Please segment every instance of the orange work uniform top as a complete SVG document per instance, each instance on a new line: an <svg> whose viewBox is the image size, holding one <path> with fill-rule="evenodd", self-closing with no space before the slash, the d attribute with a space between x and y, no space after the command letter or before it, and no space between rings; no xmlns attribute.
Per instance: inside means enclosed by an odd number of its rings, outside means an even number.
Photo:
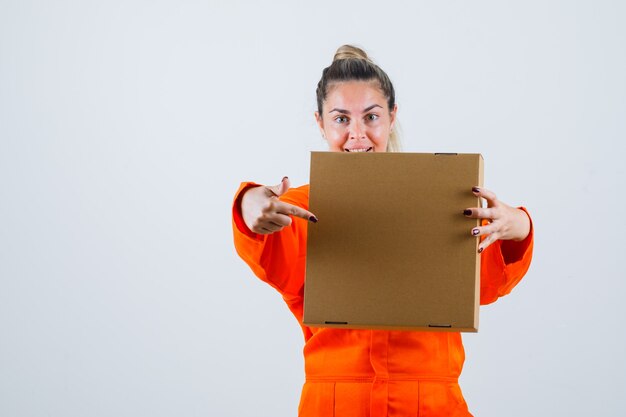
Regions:
<svg viewBox="0 0 626 417"><path fill-rule="evenodd" d="M307 228L307 221L294 217L291 225L278 232L267 235L255 234L246 227L240 211L240 198L247 189L258 184L242 183L236 196L233 207L233 227L235 247L239 255L250 267L255 275L278 291L302 327L305 341L304 353L306 381L303 387L299 408L299 417L338 417L471 416L458 384L465 356L460 333L374 330L358 330L308 327L302 324ZM531 232L523 242L497 241L484 250L481 257L481 304L488 304L509 293L527 271L532 257L533 233L531 225ZM280 197L280 201L308 209L309 185L289 190Z"/></svg>

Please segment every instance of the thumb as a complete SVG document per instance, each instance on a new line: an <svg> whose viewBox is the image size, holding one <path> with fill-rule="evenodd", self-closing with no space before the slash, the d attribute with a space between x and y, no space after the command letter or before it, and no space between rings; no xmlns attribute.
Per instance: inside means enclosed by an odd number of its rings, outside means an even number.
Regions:
<svg viewBox="0 0 626 417"><path fill-rule="evenodd" d="M277 197L283 195L290 187L290 182L287 176L284 176L280 184L273 186L268 186L267 188L273 195Z"/></svg>

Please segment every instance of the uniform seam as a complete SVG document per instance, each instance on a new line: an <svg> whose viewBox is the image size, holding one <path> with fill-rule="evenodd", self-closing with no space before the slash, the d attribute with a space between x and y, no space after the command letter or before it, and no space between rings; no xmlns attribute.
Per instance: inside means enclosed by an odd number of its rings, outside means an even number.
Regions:
<svg viewBox="0 0 626 417"><path fill-rule="evenodd" d="M381 381L400 381L447 382L458 383L458 378L454 377L436 376L423 377L415 376L406 376L390 377L386 376L358 377L327 376L326 376L321 376L317 377L306 377L306 382L316 383L317 382L321 383L326 382L355 382L372 383L376 380Z"/></svg>
<svg viewBox="0 0 626 417"><path fill-rule="evenodd" d="M419 417L420 415L420 394L421 384L418 380L417 395L417 412L416 416Z"/></svg>
<svg viewBox="0 0 626 417"><path fill-rule="evenodd" d="M336 382L334 382L333 385L333 417L337 416L336 415Z"/></svg>

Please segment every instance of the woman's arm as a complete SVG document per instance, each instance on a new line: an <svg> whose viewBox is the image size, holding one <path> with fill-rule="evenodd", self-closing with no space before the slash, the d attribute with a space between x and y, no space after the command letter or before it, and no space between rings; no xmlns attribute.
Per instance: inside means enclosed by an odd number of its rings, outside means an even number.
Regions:
<svg viewBox="0 0 626 417"><path fill-rule="evenodd" d="M487 201L487 208L481 208L479 207L466 209L464 213L467 217L487 220L487 223L475 228L471 232L473 236L485 236L480 243L478 250L479 253L497 240L505 240L522 241L530 234L531 224L528 214L524 210L512 207L503 202L499 201L493 192L483 188L473 187L472 192L477 196L483 198Z"/></svg>
<svg viewBox="0 0 626 417"><path fill-rule="evenodd" d="M296 296L301 293L304 274L304 262L306 247L306 222L302 217L309 217L313 215L305 209L308 207L308 187L289 189L288 180L283 180L278 186L268 187L253 183L242 183L233 201L232 216L233 235L236 251L258 277L275 288L283 295ZM297 213L292 219L287 213ZM267 198L260 196L262 192ZM271 195L266 191L271 190ZM255 210L259 215L254 215Z"/></svg>
<svg viewBox="0 0 626 417"><path fill-rule="evenodd" d="M253 232L259 234L269 234L280 231L285 227L291 224L291 216L296 216L310 221L317 222L316 217L310 212L298 206L281 201L279 197L286 193L290 187L290 183L288 177L284 177L279 185L271 186L262 186L250 187L243 191L240 202L236 201L240 204L240 208L243 220L248 229Z"/></svg>
<svg viewBox="0 0 626 417"><path fill-rule="evenodd" d="M488 204L487 208L478 207L466 209L464 213L467 217L483 219L482 225L471 230L471 234L481 238L478 251L481 252L481 304L488 304L494 302L500 297L510 293L527 271L532 259L534 236L532 222L528 213L525 208L514 208L498 200L495 194L488 190L475 187L473 191L475 195L486 199Z"/></svg>

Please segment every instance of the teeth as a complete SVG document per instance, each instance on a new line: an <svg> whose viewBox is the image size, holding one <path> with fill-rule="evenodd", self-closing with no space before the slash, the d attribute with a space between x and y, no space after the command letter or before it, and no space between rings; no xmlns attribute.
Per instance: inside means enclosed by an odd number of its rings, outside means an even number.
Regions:
<svg viewBox="0 0 626 417"><path fill-rule="evenodd" d="M370 147L368 148L350 149L345 149L346 152L367 152L371 150L372 148Z"/></svg>

